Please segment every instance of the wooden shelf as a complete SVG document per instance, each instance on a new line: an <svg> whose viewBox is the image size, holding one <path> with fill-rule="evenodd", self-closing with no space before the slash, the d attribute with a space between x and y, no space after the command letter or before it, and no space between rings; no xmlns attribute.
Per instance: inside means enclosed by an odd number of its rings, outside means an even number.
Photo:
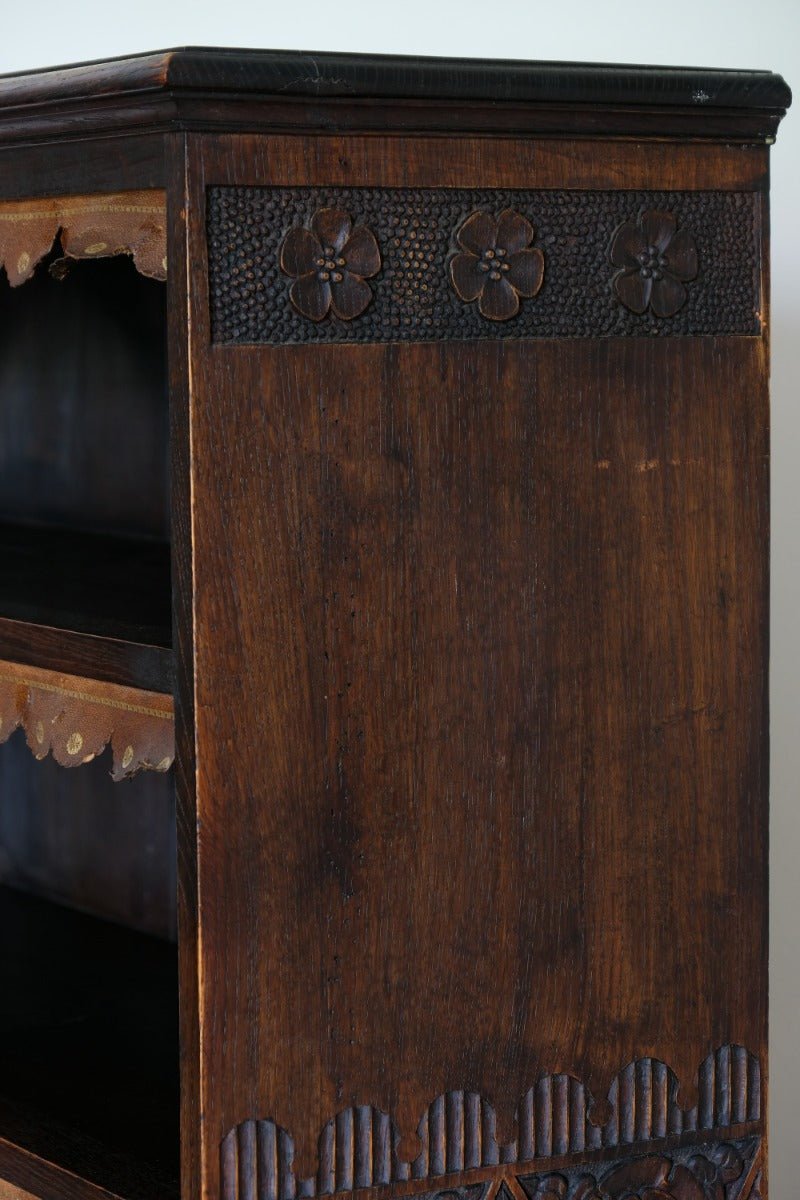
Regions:
<svg viewBox="0 0 800 1200"><path fill-rule="evenodd" d="M0 658L154 691L173 692L173 657L171 649L170 548L166 542L75 531L63 528L0 523Z"/></svg>
<svg viewBox="0 0 800 1200"><path fill-rule="evenodd" d="M43 1197L57 1196L67 1200L97 1200L106 1195L133 1200L167 1200L179 1194L178 996L176 947L170 943L0 887L0 941L4 966L4 984L0 999L0 1175L19 1188Z"/></svg>

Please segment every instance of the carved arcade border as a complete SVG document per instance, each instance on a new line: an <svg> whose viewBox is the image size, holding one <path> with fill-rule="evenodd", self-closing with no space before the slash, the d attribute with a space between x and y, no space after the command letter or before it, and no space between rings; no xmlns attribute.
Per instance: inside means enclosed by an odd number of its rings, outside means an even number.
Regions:
<svg viewBox="0 0 800 1200"><path fill-rule="evenodd" d="M175 748L173 700L171 696L74 676L0 660L0 743L5 742L19 726L24 729L27 745L36 758L42 759L50 753L62 767L75 767L91 761L111 742L113 755L112 778L116 781L132 776L141 770L167 771L174 760Z"/></svg>
<svg viewBox="0 0 800 1200"><path fill-rule="evenodd" d="M760 335L759 197L743 192L551 191L465 189L284 188L213 186L206 192L212 340L223 345L352 342L684 335Z"/></svg>
<svg viewBox="0 0 800 1200"><path fill-rule="evenodd" d="M517 1110L518 1137L512 1142L498 1145L494 1109L476 1093L451 1091L435 1099L423 1116L417 1130L422 1149L413 1162L404 1162L397 1151L402 1135L390 1116L368 1105L346 1109L327 1122L320 1137L317 1176L296 1180L293 1169L294 1145L290 1135L270 1120L245 1120L228 1133L221 1146L222 1200L292 1200L379 1186L501 1168L490 1173L490 1180L519 1178L522 1193L511 1188L511 1200L546 1200L551 1193L527 1189L532 1175L509 1171L511 1165L567 1158L570 1170L561 1173L568 1179L574 1161L605 1152L602 1167L603 1178L611 1172L607 1151L637 1145L709 1140L724 1141L761 1120L761 1085L758 1059L743 1047L730 1045L708 1056L698 1070L698 1105L685 1111L677 1103L679 1080L665 1064L649 1057L629 1064L614 1081L607 1096L612 1114L602 1127L588 1120L593 1099L580 1081L565 1074L542 1076L523 1098ZM696 1200L743 1200L752 1193L742 1190L740 1174L725 1183L709 1174ZM616 1195L639 1196L638 1191L603 1191L597 1176L595 1193L578 1191L569 1181L563 1191L553 1190L553 1200L616 1200ZM655 1196L670 1200L667 1172L649 1186L648 1200ZM460 1200L497 1200L481 1182L474 1196L465 1194ZM676 1200L692 1200L691 1183L679 1173L683 1189L674 1193ZM685 1165L696 1148L670 1160ZM649 1179L658 1168L651 1162Z"/></svg>
<svg viewBox="0 0 800 1200"><path fill-rule="evenodd" d="M162 280L166 279L166 199L164 190L154 190L83 196L70 196L0 202L0 267L4 267L11 286L15 287L30 279L39 263L50 251L60 232L63 255L51 268L57 276L63 274L69 259L94 259L120 255L130 255L138 271L143 275Z"/></svg>

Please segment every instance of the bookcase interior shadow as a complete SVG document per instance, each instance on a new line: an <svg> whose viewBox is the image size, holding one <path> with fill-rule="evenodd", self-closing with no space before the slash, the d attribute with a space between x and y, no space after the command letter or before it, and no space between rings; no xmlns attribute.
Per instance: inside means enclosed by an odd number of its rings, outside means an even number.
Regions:
<svg viewBox="0 0 800 1200"><path fill-rule="evenodd" d="M68 771L48 756L36 761L36 735L19 727L0 750L0 1111L3 1139L114 1195L147 1197L178 1194L178 1029L175 794L172 771L142 771L121 783L112 782L110 750ZM14 289L0 279L0 629L0 659L54 670L51 684L36 677L41 688L59 689L72 702L78 676L169 692L171 652L169 455L165 284L141 276L127 257L64 263L58 244L29 281Z"/></svg>

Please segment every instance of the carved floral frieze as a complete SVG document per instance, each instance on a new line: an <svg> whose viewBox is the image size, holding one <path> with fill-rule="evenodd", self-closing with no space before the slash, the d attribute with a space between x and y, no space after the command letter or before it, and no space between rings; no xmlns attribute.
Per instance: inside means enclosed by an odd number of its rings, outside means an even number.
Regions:
<svg viewBox="0 0 800 1200"><path fill-rule="evenodd" d="M499 339L758 335L762 334L758 197L746 192L456 188L269 187L213 186L208 189L207 219L212 340L220 344L373 343Z"/></svg>

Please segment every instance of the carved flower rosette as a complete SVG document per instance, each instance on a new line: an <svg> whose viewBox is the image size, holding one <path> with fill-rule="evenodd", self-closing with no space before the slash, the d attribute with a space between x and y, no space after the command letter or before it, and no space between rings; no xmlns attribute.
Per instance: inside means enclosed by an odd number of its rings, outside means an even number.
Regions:
<svg viewBox="0 0 800 1200"><path fill-rule="evenodd" d="M295 278L288 294L293 305L302 315L314 321L321 321L330 313L346 322L360 315L372 301L372 290L365 280L374 277L381 268L381 258L377 242L371 230L365 225L353 225L349 214L340 208L323 208L316 212L311 221L311 228L297 227L290 230L283 241L280 258L282 272Z"/></svg>
<svg viewBox="0 0 800 1200"><path fill-rule="evenodd" d="M685 283L694 279L698 271L698 259L694 238L686 229L678 229L675 215L667 212L649 211L621 225L614 234L609 253L612 265L619 268L612 280L613 290L623 305L635 313L643 315L649 308L659 318L670 318L681 308L687 299Z"/></svg>
<svg viewBox="0 0 800 1200"><path fill-rule="evenodd" d="M533 298L541 288L544 272L544 257L542 251L532 245L535 234L534 228L525 217L508 208L496 220L489 212L481 211L472 214L459 229L456 238L461 250L450 259L449 268L451 283L458 296L468 304L477 301L480 314L489 320L504 321L516 315L520 307L520 297Z"/></svg>

